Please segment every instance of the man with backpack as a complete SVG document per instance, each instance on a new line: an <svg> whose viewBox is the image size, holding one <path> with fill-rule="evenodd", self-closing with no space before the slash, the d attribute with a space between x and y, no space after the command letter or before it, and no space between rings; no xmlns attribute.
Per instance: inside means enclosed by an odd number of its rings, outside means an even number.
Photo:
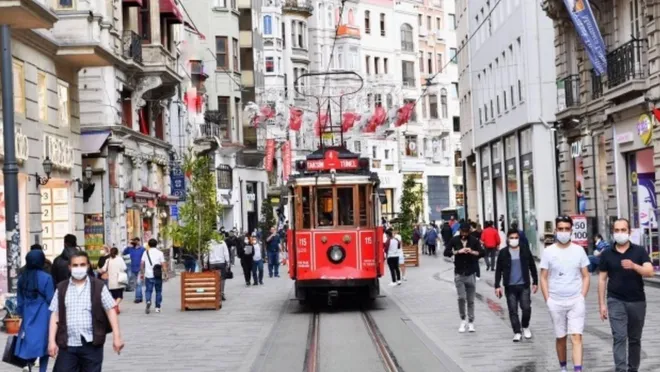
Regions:
<svg viewBox="0 0 660 372"><path fill-rule="evenodd" d="M146 306L145 313L150 314L151 298L154 288L156 292L155 299L156 303L155 310L157 314L161 312L163 278L166 278L167 268L167 264L164 256L162 252L156 248L158 242L154 239L150 239L141 260L141 268L142 276L144 277L146 286L145 294Z"/></svg>

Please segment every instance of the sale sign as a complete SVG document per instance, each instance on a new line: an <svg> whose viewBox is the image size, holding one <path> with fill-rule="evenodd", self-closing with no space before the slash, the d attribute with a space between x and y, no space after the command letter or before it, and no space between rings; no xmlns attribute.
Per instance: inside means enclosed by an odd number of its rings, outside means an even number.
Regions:
<svg viewBox="0 0 660 372"><path fill-rule="evenodd" d="M584 247L588 247L588 230L587 217L584 215L575 215L571 216L573 223L572 242L576 244Z"/></svg>
<svg viewBox="0 0 660 372"><path fill-rule="evenodd" d="M285 141L282 147L283 174L283 181L287 181L291 172L291 148L290 141Z"/></svg>
<svg viewBox="0 0 660 372"><path fill-rule="evenodd" d="M273 166L273 162L275 151L275 140L273 139L267 139L266 142L266 152L265 156L264 165L265 170L269 172L272 171Z"/></svg>

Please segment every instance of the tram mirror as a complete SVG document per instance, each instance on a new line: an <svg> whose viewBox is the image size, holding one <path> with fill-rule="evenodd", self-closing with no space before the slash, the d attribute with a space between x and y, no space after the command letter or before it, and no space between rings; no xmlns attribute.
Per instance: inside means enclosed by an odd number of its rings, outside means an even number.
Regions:
<svg viewBox="0 0 660 372"><path fill-rule="evenodd" d="M387 197L385 193L385 190L379 189L378 188L377 194L378 192L378 197L381 204L387 204Z"/></svg>

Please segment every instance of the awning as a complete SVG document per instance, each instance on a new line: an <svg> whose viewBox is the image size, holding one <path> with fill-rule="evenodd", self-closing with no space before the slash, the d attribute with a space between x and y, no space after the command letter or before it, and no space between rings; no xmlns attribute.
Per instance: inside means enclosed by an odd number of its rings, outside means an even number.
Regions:
<svg viewBox="0 0 660 372"><path fill-rule="evenodd" d="M125 193L125 197L128 198L132 198L137 201L144 200L144 201L149 200L153 200L157 198L154 194L142 191L129 191Z"/></svg>
<svg viewBox="0 0 660 372"><path fill-rule="evenodd" d="M80 142L81 150L81 154L84 155L96 154L100 153L103 146L110 135L110 131L104 131L102 132L92 132L82 133L82 137Z"/></svg>
<svg viewBox="0 0 660 372"><path fill-rule="evenodd" d="M141 191L143 192L150 193L156 195L160 194L160 191L153 189L151 189L145 186L142 186Z"/></svg>
<svg viewBox="0 0 660 372"><path fill-rule="evenodd" d="M172 195L161 195L158 199L159 204L166 205L176 205L177 203L180 199L178 196Z"/></svg>
<svg viewBox="0 0 660 372"><path fill-rule="evenodd" d="M161 15L167 18L169 22L174 23L183 23L184 18L176 3L172 0L159 0L160 10Z"/></svg>
<svg viewBox="0 0 660 372"><path fill-rule="evenodd" d="M130 7L131 6L137 6L142 7L143 5L143 1L141 0L123 0L123 4Z"/></svg>

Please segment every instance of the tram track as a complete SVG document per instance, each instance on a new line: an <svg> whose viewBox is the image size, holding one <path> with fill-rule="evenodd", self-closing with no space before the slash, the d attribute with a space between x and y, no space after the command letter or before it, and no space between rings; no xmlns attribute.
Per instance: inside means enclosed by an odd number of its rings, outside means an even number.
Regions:
<svg viewBox="0 0 660 372"><path fill-rule="evenodd" d="M366 331L374 346L385 372L405 372L399 364L389 345L385 339L382 333L369 311L362 309L354 314L359 314ZM303 372L321 372L320 354L321 350L321 313L315 312L311 314L307 338L307 347L304 360Z"/></svg>

